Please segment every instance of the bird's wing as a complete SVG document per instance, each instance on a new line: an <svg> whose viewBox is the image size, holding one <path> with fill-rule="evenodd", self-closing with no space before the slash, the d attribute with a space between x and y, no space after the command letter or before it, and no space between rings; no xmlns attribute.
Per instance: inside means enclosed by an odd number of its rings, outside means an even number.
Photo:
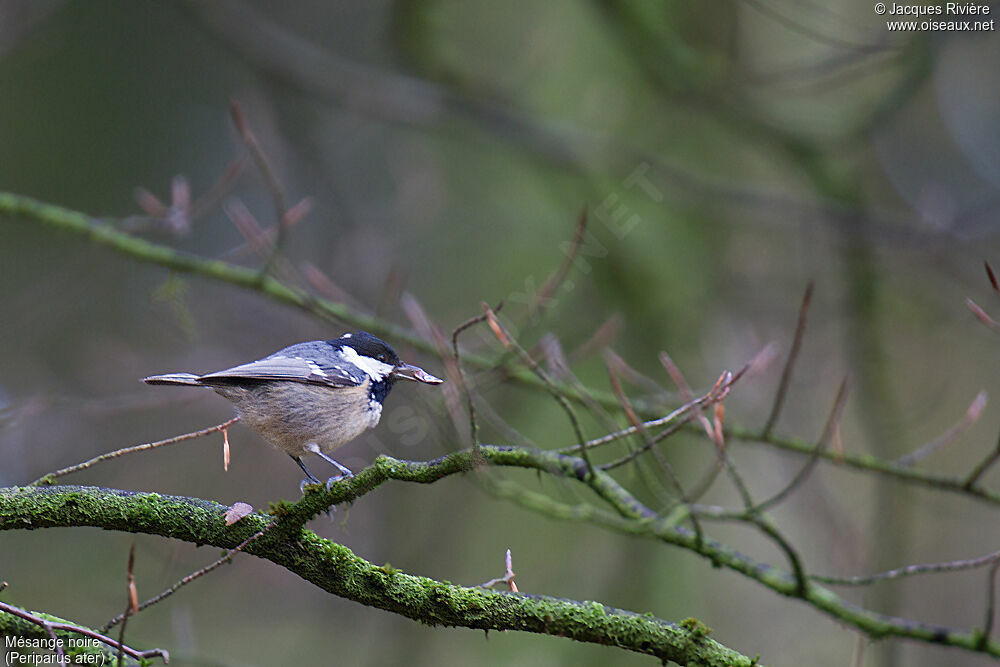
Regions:
<svg viewBox="0 0 1000 667"><path fill-rule="evenodd" d="M226 383L242 380L280 380L339 387L360 386L366 378L362 375L354 375L343 369L327 365L322 366L309 359L279 353L260 360L201 376L198 380L204 384Z"/></svg>

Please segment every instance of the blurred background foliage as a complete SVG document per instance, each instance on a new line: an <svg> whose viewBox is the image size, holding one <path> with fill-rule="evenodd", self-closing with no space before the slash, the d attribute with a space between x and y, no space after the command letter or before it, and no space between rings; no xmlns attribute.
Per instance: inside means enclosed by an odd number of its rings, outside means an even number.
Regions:
<svg viewBox="0 0 1000 667"><path fill-rule="evenodd" d="M572 353L610 320L608 344L633 367L673 392L655 354L668 350L698 391L773 341L786 353L804 285L816 280L809 327L779 433L816 438L843 375L853 387L840 432L845 449L894 459L936 437L959 418L980 388L997 396L996 338L965 309L965 296L993 306L981 261L995 257L1000 161L1000 44L995 33L891 33L866 0L812 3L760 0L704 3L627 1L282 3L3 0L0 11L0 188L116 220L142 213L132 195L139 185L168 201L171 178L182 173L197 198L244 149L227 115L230 99L238 100L293 201L309 196L314 207L290 235L287 254L296 267L317 266L357 308L409 327L400 296L409 293L445 331L503 298L511 323L562 260L580 209L591 211L585 250L541 322L520 330L528 346L550 331ZM208 371L251 359L298 340L338 336L341 330L253 293L139 263L43 227L8 219L0 223L0 485L14 485L108 450L220 423L232 413L212 394L142 387L136 378L165 371ZM724 644L774 665L848 664L858 644L853 633L820 614L686 553L582 525L556 523L490 497L469 478L422 487L391 484L312 527L374 562L469 585L500 575L504 549L512 548L520 590L602 602L671 620L698 616ZM350 664L649 664L646 658L545 637L432 628L332 597L265 563L242 557L128 623L132 645L168 647L178 665L266 665L332 661ZM814 572L858 574L906 564L977 556L996 549L990 507L825 465L775 515ZM5 600L97 626L121 610L128 545L135 540L140 597L147 598L217 554L149 537L77 529L0 535ZM298 494L299 470L249 431L235 428L231 469L222 473L218 443L212 438L108 463L67 481L266 505ZM958 573L846 592L849 598L887 613L964 627L981 624L986 575ZM410 406L428 419L427 437L404 438L386 424L343 450L338 459L357 470L381 452L422 460L461 446L433 389L405 386L391 395L388 409ZM541 394L493 386L483 396L503 419L541 448L573 444L564 415ZM260 265L218 205L180 236L146 233L187 252ZM732 452L758 497L774 491L795 474L802 457L737 443ZM738 385L727 402L727 421L756 428L765 422L780 373L780 361ZM935 471L962 474L994 446L999 419L993 404L959 444L925 462ZM986 660L913 643L867 653L866 664L977 665ZM682 478L696 480L712 455L709 441L682 434L664 448ZM265 224L273 224L273 204L258 171L247 167L232 191ZM711 532L753 556L785 566L774 548L744 528L722 525ZM608 389L600 353L573 358L573 370L588 386ZM498 355L497 341L473 333L470 347ZM441 364L403 348L403 356L437 372ZM709 500L731 502L734 495L721 481ZM558 485L546 490L573 501L576 490ZM487 425L484 440L503 443L504 435ZM602 421L588 421L588 436L601 435ZM504 473L531 486L535 477Z"/></svg>

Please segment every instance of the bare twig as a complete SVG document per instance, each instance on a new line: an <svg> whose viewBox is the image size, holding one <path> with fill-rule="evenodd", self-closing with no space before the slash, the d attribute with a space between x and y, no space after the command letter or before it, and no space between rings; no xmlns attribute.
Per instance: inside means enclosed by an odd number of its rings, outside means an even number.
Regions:
<svg viewBox="0 0 1000 667"><path fill-rule="evenodd" d="M762 432L764 437L770 434L780 415L791 379L792 372L800 350L806 327L807 315L814 288L814 282L810 281L807 286L800 306L797 323L790 351L783 370L770 415L767 420Z"/></svg>
<svg viewBox="0 0 1000 667"><path fill-rule="evenodd" d="M652 423L658 424L667 421L671 416L680 415L680 419L670 424L668 428L656 434L649 443L613 461L600 465L601 470L610 470L627 463L646 451L648 446L666 438L679 430L693 418L693 410L698 406L716 402L723 399L728 393L736 377L741 375L742 371L735 376L727 371L721 375L711 391L703 398L681 407L663 418L644 423L647 427ZM623 432L629 434L636 432L635 425L627 429L605 436L602 440L608 441L622 437Z"/></svg>
<svg viewBox="0 0 1000 667"><path fill-rule="evenodd" d="M558 338L551 332L544 335L539 343L548 369L552 377L576 392L578 399L595 419L600 421L608 433L617 430L618 426L617 422L605 407L595 400L589 388L583 384L577 376L572 372L569 361Z"/></svg>
<svg viewBox="0 0 1000 667"><path fill-rule="evenodd" d="M735 382L739 380L750 365L748 365L735 374L727 372L722 374L714 387L706 394L701 397L683 405L662 417L644 422L643 427L650 429L665 425L678 426L694 418L694 411L725 398ZM572 454L580 452L584 447L590 449L610 443L638 432L638 428L634 425L629 427L588 441L582 445L576 445L560 449L559 453ZM660 432L653 440L659 440L664 436Z"/></svg>
<svg viewBox="0 0 1000 667"><path fill-rule="evenodd" d="M685 493L682 485L672 467L655 446L655 442L639 418L624 391L613 364L606 356L605 360L613 393L619 401L630 423L641 437L644 443L643 451L652 451L661 467L666 473L678 497L685 500Z"/></svg>
<svg viewBox="0 0 1000 667"><path fill-rule="evenodd" d="M210 188L191 204L190 211L190 216L192 220L198 219L217 204L231 189L236 180L242 172L246 165L246 155L241 155L229 163L221 176Z"/></svg>
<svg viewBox="0 0 1000 667"><path fill-rule="evenodd" d="M623 329L623 319L621 315L616 313L608 317L594 332L589 338L568 354L569 360L577 360L589 357L593 352L601 350L609 346Z"/></svg>
<svg viewBox="0 0 1000 667"><path fill-rule="evenodd" d="M996 292L1000 293L1000 285L994 272L989 262L984 260L984 267L988 277L990 283L992 287Z"/></svg>
<svg viewBox="0 0 1000 667"><path fill-rule="evenodd" d="M394 307L398 304L405 290L408 276L406 271L398 264L392 264L382 286L375 310L376 316L383 317Z"/></svg>
<svg viewBox="0 0 1000 667"><path fill-rule="evenodd" d="M169 663L169 652L163 649L152 649L145 651L139 651L123 645L111 638L87 628L68 623L52 621L0 601L0 611L19 617L46 630L51 635L56 631L70 632L92 638L115 649L120 649L126 655L137 660L146 660L156 657L162 658L165 663Z"/></svg>
<svg viewBox="0 0 1000 667"><path fill-rule="evenodd" d="M289 210L287 205L285 191L254 133L249 126L238 102L233 100L230 106L231 115L234 125L247 148L271 195L274 204L277 224L277 235L270 258L266 261L261 271L265 275L269 272L284 247L289 226L287 218Z"/></svg>
<svg viewBox="0 0 1000 667"><path fill-rule="evenodd" d="M564 260L553 274L543 284L537 292L536 299L529 308L529 320L535 319L548 305L553 293L562 285L570 269L578 254L587 226L587 211L585 206L580 213L575 228L573 237L566 249Z"/></svg>
<svg viewBox="0 0 1000 667"><path fill-rule="evenodd" d="M409 293L404 293L400 300L401 307L413 327L421 338L431 343L445 366L445 376L449 380L442 388L445 406L451 421L460 440L465 440L463 412L459 404L460 399L459 392L461 387L466 385L464 377L460 375L459 369L449 351L446 339L440 328L430 319L425 310L415 296Z"/></svg>
<svg viewBox="0 0 1000 667"><path fill-rule="evenodd" d="M661 351L659 354L659 359L662 365L679 391L683 401L689 404L693 399L693 393L682 372L667 352ZM713 438L713 430L712 426L702 411L699 409L694 411L694 416L702 426L709 438Z"/></svg>
<svg viewBox="0 0 1000 667"><path fill-rule="evenodd" d="M620 378L635 386L640 388L653 396L660 396L667 397L667 392L660 384L650 377L640 372L627 363L627 361L611 349L605 349L603 356L606 364L611 363L614 367L616 372ZM681 397L685 401L689 399Z"/></svg>
<svg viewBox="0 0 1000 667"><path fill-rule="evenodd" d="M1000 567L1000 560L996 560L993 564L988 575L987 598L983 630L979 645L981 647L985 647L988 643L991 635L995 617L996 585L997 572Z"/></svg>
<svg viewBox="0 0 1000 667"><path fill-rule="evenodd" d="M978 464L977 464L963 482L962 487L967 490L972 489L978 481L997 460L1000 459L1000 437L998 437L998 441L996 446L993 451L989 454Z"/></svg>
<svg viewBox="0 0 1000 667"><path fill-rule="evenodd" d="M695 486L690 495L691 500L695 501L708 491L720 472L724 467L743 500L745 508L753 505L748 489L736 469L732 464L726 450L725 435L721 425L722 415L718 411L713 425L699 407L691 413L700 423L706 434L715 446L716 454L714 463ZM660 351L659 360L680 392L684 401L689 402L693 399L692 391L679 367L665 351ZM765 348L741 370L740 374L754 367L769 348ZM721 402L715 402L715 409L721 408ZM717 380L716 387L720 386Z"/></svg>
<svg viewBox="0 0 1000 667"><path fill-rule="evenodd" d="M546 373L531 356L503 326L492 309L487 304L483 303L486 320L492 330L500 342L508 349L513 348L534 373L542 382L551 395L556 399L568 416L574 430L580 448L580 454L586 465L589 474L593 476L594 468L587 450L585 438L579 420L571 403L566 397L551 381Z"/></svg>
<svg viewBox="0 0 1000 667"><path fill-rule="evenodd" d="M128 613L135 614L162 601L184 586L209 573L225 563L230 562L235 554L241 551L248 545L261 537L274 526L276 522L272 522L262 529L235 547L229 550L214 562L189 574L152 598L148 599L137 606L134 611L122 613L112 619L101 629L105 632L120 623L124 626Z"/></svg>
<svg viewBox="0 0 1000 667"><path fill-rule="evenodd" d="M512 559L511 550L507 548L505 556L505 573L503 577L492 579L478 586L482 588L491 588L500 583L506 583L509 591L517 593L518 589L514 581L515 575L512 569Z"/></svg>
<svg viewBox="0 0 1000 667"><path fill-rule="evenodd" d="M118 667L122 667L124 656L123 648L124 644L124 638L128 617L132 614L137 613L138 609L137 593L135 584L134 573L134 568L135 546L133 541L130 547L127 568L127 600L125 608L122 614L122 621L118 639L118 650L116 663Z"/></svg>
<svg viewBox="0 0 1000 667"><path fill-rule="evenodd" d="M770 498L760 503L754 508L756 512L762 512L780 503L808 477L819 460L820 455L832 440L837 429L842 412L845 404L848 391L848 383L845 377L839 388L834 403L823 430L812 455L799 472L787 486Z"/></svg>
<svg viewBox="0 0 1000 667"><path fill-rule="evenodd" d="M996 551L977 558L926 564L916 564L890 570L876 574L847 577L842 577L818 575L810 575L811 579L825 584L853 586L858 585L868 585L876 582L896 579L914 575L961 571L975 569L1000 562L1000 551Z"/></svg>
<svg viewBox="0 0 1000 667"><path fill-rule="evenodd" d="M986 405L987 395L985 391L980 391L972 402L959 422L939 437L909 454L900 457L895 464L902 466L910 466L929 455L947 446L956 440L972 425L979 419Z"/></svg>
<svg viewBox="0 0 1000 667"><path fill-rule="evenodd" d="M613 392L618 399L628 419L640 435L644 443L641 449L645 451L651 451L662 469L665 471L678 497L678 501L671 500L671 505L675 506L680 503L689 507L689 500L679 479L670 464L655 445L656 441L645 428L628 399L615 372L613 363L609 363L606 355L606 363ZM694 513L687 509L685 510L686 517L690 522L699 542L703 539L703 533L700 523Z"/></svg>
<svg viewBox="0 0 1000 667"><path fill-rule="evenodd" d="M451 338L455 373L461 391L465 394L469 419L470 430L473 446L478 448L480 443L478 435L478 425L473 397L461 363L461 355L458 343L458 337L465 331L475 325L487 321L487 314L485 313L472 317L462 323L453 330ZM501 300L493 311L498 312L503 305Z"/></svg>
<svg viewBox="0 0 1000 667"><path fill-rule="evenodd" d="M967 306L979 320L995 332L1000 333L1000 323L998 323L970 298L966 298L966 304Z"/></svg>
<svg viewBox="0 0 1000 667"><path fill-rule="evenodd" d="M197 431L154 442L137 445L120 449L100 455L84 462L49 473L34 481L28 486L38 486L49 485L57 478L89 468L98 463L107 460L130 454L148 450L208 435L215 432L224 431L233 424L239 421L239 417L235 417L221 424Z"/></svg>
<svg viewBox="0 0 1000 667"><path fill-rule="evenodd" d="M269 231L265 231L255 217L241 200L235 197L228 199L223 208L226 215L246 241L247 245L262 259L266 260L273 252L273 244L272 240L273 234Z"/></svg>

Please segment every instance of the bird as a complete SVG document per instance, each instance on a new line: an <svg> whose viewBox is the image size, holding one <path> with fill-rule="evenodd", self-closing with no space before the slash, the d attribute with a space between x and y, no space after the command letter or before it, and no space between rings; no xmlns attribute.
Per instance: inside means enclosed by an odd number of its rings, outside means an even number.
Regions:
<svg viewBox="0 0 1000 667"><path fill-rule="evenodd" d="M330 456L332 452L378 424L385 400L397 378L435 385L445 382L416 366L405 363L389 345L370 333L359 331L343 334L339 338L296 343L258 360L207 374L173 373L144 377L145 384L208 387L233 403L241 420L272 445L288 454L307 475L299 489L310 483L320 483L301 459L307 454L315 454L337 468L340 473L326 480L327 490L336 482L354 474Z"/></svg>

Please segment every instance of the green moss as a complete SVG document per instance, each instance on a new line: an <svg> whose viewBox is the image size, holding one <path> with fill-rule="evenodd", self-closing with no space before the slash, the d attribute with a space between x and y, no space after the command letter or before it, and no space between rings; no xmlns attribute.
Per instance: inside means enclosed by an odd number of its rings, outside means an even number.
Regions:
<svg viewBox="0 0 1000 667"><path fill-rule="evenodd" d="M708 636L712 633L712 629L706 626L699 620L693 617L689 617L680 622L680 625L688 630L689 630L691 639L700 639Z"/></svg>
<svg viewBox="0 0 1000 667"><path fill-rule="evenodd" d="M275 517L281 517L288 516L296 505L285 500L277 500L269 503L268 515L269 514Z"/></svg>

